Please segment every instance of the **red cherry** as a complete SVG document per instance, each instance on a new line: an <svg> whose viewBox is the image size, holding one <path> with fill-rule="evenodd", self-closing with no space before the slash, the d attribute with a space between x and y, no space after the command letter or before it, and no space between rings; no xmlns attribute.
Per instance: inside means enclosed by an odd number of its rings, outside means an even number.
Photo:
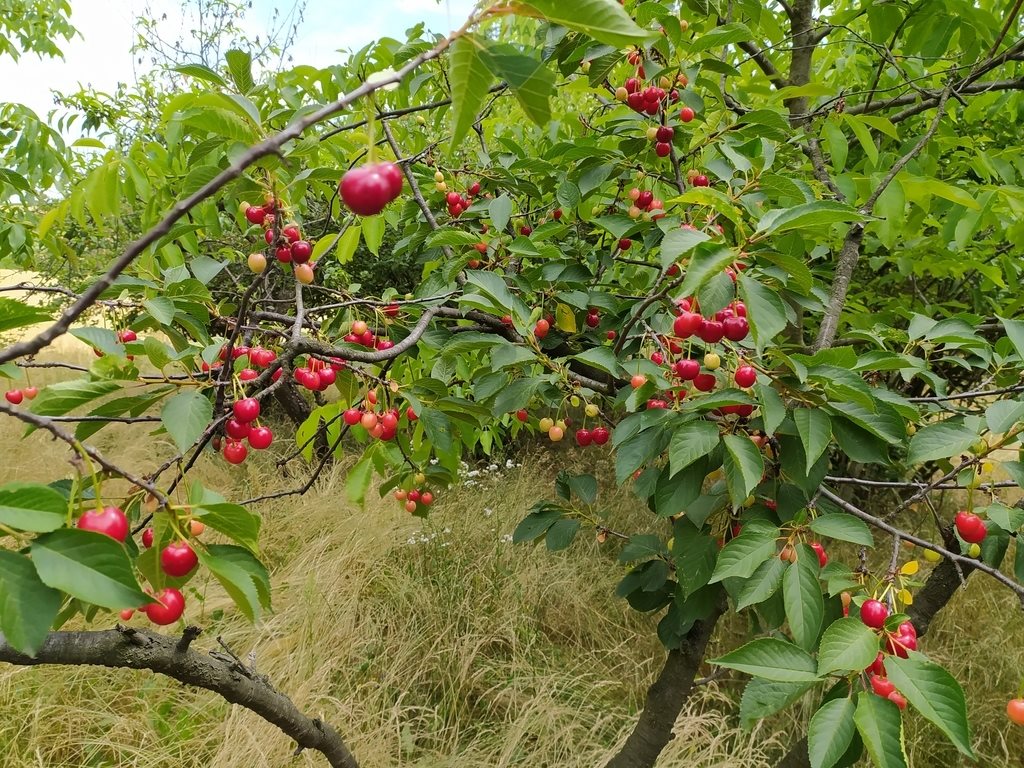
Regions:
<svg viewBox="0 0 1024 768"><path fill-rule="evenodd" d="M135 611L132 609L124 609L119 612L119 618L123 621L128 622L133 616Z"/></svg>
<svg viewBox="0 0 1024 768"><path fill-rule="evenodd" d="M655 145L655 152L658 157L667 157L671 152L671 144L667 143L660 142Z"/></svg>
<svg viewBox="0 0 1024 768"><path fill-rule="evenodd" d="M300 231L297 226L292 225L284 228L281 233L289 243L294 243L302 238L301 237Z"/></svg>
<svg viewBox="0 0 1024 768"><path fill-rule="evenodd" d="M266 213L265 208L258 206L251 206L245 210L245 218L252 224L261 224L264 220Z"/></svg>
<svg viewBox="0 0 1024 768"><path fill-rule="evenodd" d="M884 697L888 697L890 693L896 690L894 684L886 678L876 674L873 674L870 679L871 684L874 691L877 695Z"/></svg>
<svg viewBox="0 0 1024 768"><path fill-rule="evenodd" d="M606 339L610 341L615 339L617 335L616 331L612 330L608 330L606 333Z"/></svg>
<svg viewBox="0 0 1024 768"><path fill-rule="evenodd" d="M406 416L409 421L412 422L416 421L419 418L414 409L413 406L408 406L406 410Z"/></svg>
<svg viewBox="0 0 1024 768"><path fill-rule="evenodd" d="M254 449L259 450L263 450L269 447L273 440L273 434L270 428L264 426L260 426L251 430L248 436L249 445Z"/></svg>
<svg viewBox="0 0 1024 768"><path fill-rule="evenodd" d="M724 336L724 326L722 322L703 320L697 331L697 336L707 343L718 343Z"/></svg>
<svg viewBox="0 0 1024 768"><path fill-rule="evenodd" d="M609 441L610 433L608 429L602 426L599 426L592 430L591 435L594 445L604 445Z"/></svg>
<svg viewBox="0 0 1024 768"><path fill-rule="evenodd" d="M632 246L632 241L628 238L623 238L618 241L618 246L619 250L624 251L628 250Z"/></svg>
<svg viewBox="0 0 1024 768"><path fill-rule="evenodd" d="M692 381L700 374L700 364L697 360L689 359L683 359L674 364L674 371L679 378L685 381Z"/></svg>
<svg viewBox="0 0 1024 768"><path fill-rule="evenodd" d="M710 181L707 176L702 174L697 174L693 179L692 184L695 186L699 186L706 187L710 186Z"/></svg>
<svg viewBox="0 0 1024 768"><path fill-rule="evenodd" d="M174 588L165 588L155 595L155 602L148 604L141 609L154 624L161 625L167 625L172 624L179 620L184 611L185 601L181 592Z"/></svg>
<svg viewBox="0 0 1024 768"><path fill-rule="evenodd" d="M683 311L675 320L673 324L673 330L676 336L680 338L687 338L691 336L699 330L704 321L703 317L700 314L687 311Z"/></svg>
<svg viewBox="0 0 1024 768"><path fill-rule="evenodd" d="M421 491L417 489L413 489L409 491L407 496L409 500L415 502L419 502L421 498Z"/></svg>
<svg viewBox="0 0 1024 768"><path fill-rule="evenodd" d="M521 409L516 412L516 417L519 421L523 423L527 422L529 417L528 413L525 409Z"/></svg>
<svg viewBox="0 0 1024 768"><path fill-rule="evenodd" d="M637 206L642 209L646 209L650 206L654 199L653 191L644 190L639 192L636 202Z"/></svg>
<svg viewBox="0 0 1024 768"><path fill-rule="evenodd" d="M752 366L744 365L737 368L734 377L737 385L744 388L751 387L756 382L757 376L757 372Z"/></svg>
<svg viewBox="0 0 1024 768"><path fill-rule="evenodd" d="M523 225L520 229L520 234L527 237L531 235L533 230L531 226L527 225Z"/></svg>
<svg viewBox="0 0 1024 768"><path fill-rule="evenodd" d="M584 428L578 429L575 434L575 438L578 445L585 447L591 445L593 438L591 431Z"/></svg>
<svg viewBox="0 0 1024 768"><path fill-rule="evenodd" d="M238 376L240 381L247 382L252 381L258 378L259 374L257 371L251 368L245 368L239 371Z"/></svg>
<svg viewBox="0 0 1024 768"><path fill-rule="evenodd" d="M362 415L360 411L354 408L349 408L343 412L343 421L349 426L354 426L360 422Z"/></svg>
<svg viewBox="0 0 1024 768"><path fill-rule="evenodd" d="M694 377L693 382L694 386L697 390L706 392L711 391L715 387L717 380L713 374L701 373Z"/></svg>
<svg viewBox="0 0 1024 768"><path fill-rule="evenodd" d="M467 192L470 196L474 196L480 193L481 188L481 184L475 181L468 187Z"/></svg>
<svg viewBox="0 0 1024 768"><path fill-rule="evenodd" d="M960 511L955 517L955 525L958 533L963 540L968 543L979 543L985 539L987 534L987 529L984 521L978 516L970 512Z"/></svg>
<svg viewBox="0 0 1024 768"><path fill-rule="evenodd" d="M322 391L335 383L337 378L337 372L332 368L326 368L318 372L319 384L319 389Z"/></svg>
<svg viewBox="0 0 1024 768"><path fill-rule="evenodd" d="M233 405L233 412L236 419L241 422L246 423L251 422L258 418L260 414L260 402L254 398L246 398L236 401Z"/></svg>
<svg viewBox="0 0 1024 768"><path fill-rule="evenodd" d="M20 390L10 390L5 393L5 399L12 404L17 405L23 401L24 397L24 393Z"/></svg>
<svg viewBox="0 0 1024 768"><path fill-rule="evenodd" d="M249 435L251 428L249 423L240 421L234 418L230 418L225 424L225 431L228 437L235 440L245 439Z"/></svg>
<svg viewBox="0 0 1024 768"><path fill-rule="evenodd" d="M178 578L183 577L190 573L198 565L198 557L190 545L184 541L169 544L160 554L160 562L162 570L170 576Z"/></svg>
<svg viewBox="0 0 1024 768"><path fill-rule="evenodd" d="M585 322L588 327L595 328L600 324L600 315L594 312L586 314Z"/></svg>
<svg viewBox="0 0 1024 768"><path fill-rule="evenodd" d="M863 623L868 626L877 629L882 628L886 619L889 615L889 611L886 605L880 601L875 599L868 599L861 605L860 616Z"/></svg>
<svg viewBox="0 0 1024 768"><path fill-rule="evenodd" d="M420 503L426 506L430 506L434 500L431 492L427 491L422 493L420 497Z"/></svg>
<svg viewBox="0 0 1024 768"><path fill-rule="evenodd" d="M639 373L632 376L630 382L632 388L637 389L641 388L647 381L647 377Z"/></svg>
<svg viewBox="0 0 1024 768"><path fill-rule="evenodd" d="M154 540L154 532L152 528L147 528L142 532L141 541L145 548L149 548L153 546Z"/></svg>
<svg viewBox="0 0 1024 768"><path fill-rule="evenodd" d="M276 232L272 229L267 229L264 236L267 244L270 245L274 244L277 239Z"/></svg>
<svg viewBox="0 0 1024 768"><path fill-rule="evenodd" d="M299 240L291 244L290 249L292 262L296 264L304 264L310 260L312 253L312 245L307 241L303 240Z"/></svg>
<svg viewBox="0 0 1024 768"><path fill-rule="evenodd" d="M538 320L534 329L534 334L536 338L541 339L545 338L550 329L550 324L548 320L541 318L543 319Z"/></svg>
<svg viewBox="0 0 1024 768"><path fill-rule="evenodd" d="M824 568L828 562L828 556L822 544L818 542L812 542L810 545L817 555L820 567Z"/></svg>
<svg viewBox="0 0 1024 768"><path fill-rule="evenodd" d="M884 665L884 654L880 651L876 657L875 661L864 670L868 673L882 676L884 677L886 673Z"/></svg>
<svg viewBox="0 0 1024 768"><path fill-rule="evenodd" d="M1024 725L1024 698L1018 698L1009 701L1006 708L1007 716L1012 723L1019 725Z"/></svg>
<svg viewBox="0 0 1024 768"><path fill-rule="evenodd" d="M552 218L556 221L560 220L563 216L563 212L561 208L557 208L552 211Z"/></svg>
<svg viewBox="0 0 1024 768"><path fill-rule="evenodd" d="M31 387L26 387L21 390L23 395L27 399L32 400L38 395L39 389L33 386L29 386Z"/></svg>
<svg viewBox="0 0 1024 768"><path fill-rule="evenodd" d="M243 442L235 440L228 440L223 449L223 454L225 458L229 463L237 465L242 463L246 459L248 450Z"/></svg>
<svg viewBox="0 0 1024 768"><path fill-rule="evenodd" d="M689 107L684 107L680 109L679 117L682 122L687 123L692 121L695 117L695 113L693 109Z"/></svg>
<svg viewBox="0 0 1024 768"><path fill-rule="evenodd" d="M651 361L657 365L662 365L664 361L664 355L659 351L654 351L650 356Z"/></svg>
<svg viewBox="0 0 1024 768"><path fill-rule="evenodd" d="M118 338L121 343L126 343L133 342L137 340L137 335L134 331L129 329L125 329L118 333Z"/></svg>
<svg viewBox="0 0 1024 768"><path fill-rule="evenodd" d="M656 135L656 139L658 142L671 143L674 137L675 132L673 127L663 125L657 129Z"/></svg>
<svg viewBox="0 0 1024 768"><path fill-rule="evenodd" d="M99 511L86 511L78 520L76 525L79 529L92 531L106 535L120 542L124 542L128 536L129 526L126 515L119 507L108 506Z"/></svg>
<svg viewBox="0 0 1024 768"><path fill-rule="evenodd" d="M401 169L393 163L369 164L348 170L339 182L339 191L346 206L358 215L369 216L378 214L393 200L400 194L402 186L402 176Z"/></svg>
<svg viewBox="0 0 1024 768"><path fill-rule="evenodd" d="M734 341L741 341L749 334L749 325L747 320L743 317L730 316L722 321L725 338Z"/></svg>
<svg viewBox="0 0 1024 768"><path fill-rule="evenodd" d="M897 705L900 710L904 710L907 705L907 700L899 693L895 691L889 693L887 697L891 701Z"/></svg>

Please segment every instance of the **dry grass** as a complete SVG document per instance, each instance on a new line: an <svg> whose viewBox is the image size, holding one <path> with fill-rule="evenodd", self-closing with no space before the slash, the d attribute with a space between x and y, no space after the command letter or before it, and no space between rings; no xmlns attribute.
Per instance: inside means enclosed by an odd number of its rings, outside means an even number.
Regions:
<svg viewBox="0 0 1024 768"><path fill-rule="evenodd" d="M263 549L273 574L275 611L254 628L239 618L217 586L198 582L204 601L192 594L188 618L207 628L199 647L220 635L242 655L252 651L259 667L306 712L319 714L343 731L365 768L463 768L500 767L591 768L602 763L624 737L662 657L649 618L636 615L612 595L621 568L589 538L561 555L512 545L505 539L531 502L551 489L543 457L484 484L443 493L431 521L412 520L389 501L372 500L361 510L344 502L342 470L331 471L308 496L264 504ZM83 668L7 668L0 668L0 763L6 767L268 768L285 765L323 765L313 753L294 758L288 738L250 712L151 674ZM924 649L951 668L967 689L981 766L1019 766L1024 740L1007 724L1001 708L1017 688L1024 658L1016 641L1024 627L1012 599L977 577L927 636ZM677 735L660 764L667 767L754 768L768 766L800 728L791 714L748 733L738 729L735 707L739 686L724 681L701 689L677 724ZM0 422L0 436L10 447L0 481L54 478L67 470L65 449L39 434L17 445L18 426ZM290 485L257 461L235 470L212 458L197 467L202 482L238 495ZM99 433L94 442L113 457L150 467L167 448L144 431L113 427ZM914 766L959 765L932 727L911 716L907 742ZM624 530L646 525L642 511L618 494L610 501ZM79 342L64 340L56 353L88 361ZM57 376L35 376L40 384Z"/></svg>

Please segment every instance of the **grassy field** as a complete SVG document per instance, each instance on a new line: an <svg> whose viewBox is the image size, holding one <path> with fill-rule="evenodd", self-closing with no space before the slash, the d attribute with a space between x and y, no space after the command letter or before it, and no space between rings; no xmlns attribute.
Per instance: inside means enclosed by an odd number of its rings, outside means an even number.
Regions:
<svg viewBox="0 0 1024 768"><path fill-rule="evenodd" d="M273 575L275 611L255 627L241 620L217 585L199 580L186 617L207 630L196 646L210 648L219 635L241 656L253 653L256 666L308 713L320 715L342 731L365 768L587 767L599 766L628 732L645 690L663 659L649 617L638 616L611 593L623 570L615 564L615 547L584 536L566 553L512 546L509 534L532 501L551 492L551 464L572 459L567 449L557 457L533 456L523 465L489 472L441 495L430 521L413 520L388 499L353 508L344 501L342 469L327 474L309 495L264 504L263 550ZM250 712L152 674L89 668L0 668L0 762L5 768L102 766L255 768L324 764L312 753L292 759L289 739ZM1024 728L1013 731L1002 712L1024 673L1021 611L1009 595L976 576L924 640L923 649L948 666L966 687L981 766L1022 766ZM748 733L739 729L735 706L743 682L724 678L701 688L677 724L677 733L660 766L756 768L773 764L811 711L811 701ZM51 480L68 472L64 448L37 434L18 444L19 426L0 422L0 438L8 448L0 480ZM197 468L203 482L236 497L292 486L265 459L235 469L212 457ZM168 449L161 438L110 427L92 441L112 458L148 468ZM906 744L915 767L961 765L934 728L912 714ZM641 531L652 522L626 494L606 489L617 529ZM746 626L737 621L716 644L715 652L742 642ZM56 353L88 362L79 343L65 339Z"/></svg>

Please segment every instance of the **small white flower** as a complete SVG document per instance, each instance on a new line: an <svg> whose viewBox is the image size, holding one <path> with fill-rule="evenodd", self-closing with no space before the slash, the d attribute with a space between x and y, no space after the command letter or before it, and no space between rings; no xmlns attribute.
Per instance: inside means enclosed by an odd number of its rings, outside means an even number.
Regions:
<svg viewBox="0 0 1024 768"><path fill-rule="evenodd" d="M486 517L490 517L493 513L493 509L489 508L485 508L483 511L484 516Z"/></svg>
<svg viewBox="0 0 1024 768"><path fill-rule="evenodd" d="M504 543L510 543L514 540L512 534L505 534L501 537L501 541Z"/></svg>
<svg viewBox="0 0 1024 768"><path fill-rule="evenodd" d="M366 83L373 85L393 78L396 74L395 70L391 68L387 68L370 74L366 79ZM398 83L394 82L389 84L381 86L378 90L392 91L398 88Z"/></svg>

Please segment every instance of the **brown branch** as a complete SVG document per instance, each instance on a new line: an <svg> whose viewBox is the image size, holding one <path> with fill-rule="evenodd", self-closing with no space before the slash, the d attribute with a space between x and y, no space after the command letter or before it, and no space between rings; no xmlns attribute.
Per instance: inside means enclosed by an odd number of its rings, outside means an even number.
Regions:
<svg viewBox="0 0 1024 768"><path fill-rule="evenodd" d="M0 634L0 661L19 666L62 665L80 665L149 670L182 682L214 692L229 702L243 706L279 728L302 748L321 752L333 768L358 768L358 763L339 734L330 725L302 713L289 698L274 689L261 677L243 670L210 654L201 654L188 647L199 631L188 627L181 639L174 638L143 631L120 627L113 630L73 632L51 632L35 657L26 656L12 649Z"/></svg>

